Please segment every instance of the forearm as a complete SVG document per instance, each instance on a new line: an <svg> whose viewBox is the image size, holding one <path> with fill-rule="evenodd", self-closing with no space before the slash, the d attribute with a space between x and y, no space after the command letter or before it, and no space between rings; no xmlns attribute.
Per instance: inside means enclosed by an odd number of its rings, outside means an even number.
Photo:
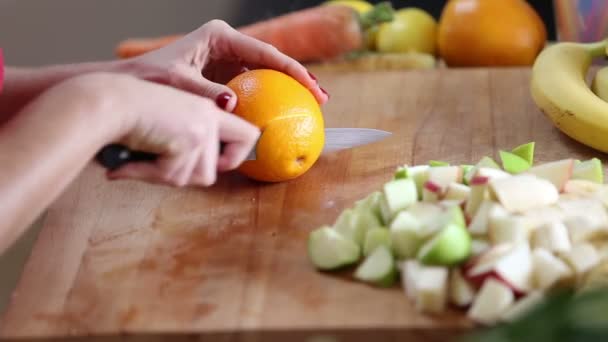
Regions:
<svg viewBox="0 0 608 342"><path fill-rule="evenodd" d="M110 61L51 66L36 68L21 68L7 67L5 73L4 88L0 97L0 124L7 121L33 99L49 88L63 81L73 77L87 73L96 72L114 72L119 73L128 71L126 61Z"/></svg>
<svg viewBox="0 0 608 342"><path fill-rule="evenodd" d="M73 181L94 155L104 144L116 138L124 130L118 119L114 120L111 113L116 112L112 101L99 96L90 96L96 92L73 81L74 84L62 84L45 92L37 99L28 105L16 116L0 128L0 207L0 254L18 238L22 233L69 184Z"/></svg>

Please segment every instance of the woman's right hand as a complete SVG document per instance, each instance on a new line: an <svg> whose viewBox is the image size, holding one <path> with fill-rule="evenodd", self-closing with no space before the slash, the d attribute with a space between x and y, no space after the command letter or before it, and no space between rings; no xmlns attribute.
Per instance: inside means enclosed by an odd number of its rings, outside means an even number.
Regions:
<svg viewBox="0 0 608 342"><path fill-rule="evenodd" d="M188 185L203 186L210 186L216 181L217 173L232 170L238 167L254 147L260 133L258 128L244 120L219 108L212 100L170 87L122 75L103 75L82 75L82 81L95 83L97 89L101 83L106 85L101 92L109 92L110 106L112 113L123 119L117 141L107 143L122 143L131 149L158 154L160 158L155 162L145 162L131 163L108 173L109 179L136 179L154 183L161 183L179 187ZM225 144L220 156L220 141Z"/></svg>

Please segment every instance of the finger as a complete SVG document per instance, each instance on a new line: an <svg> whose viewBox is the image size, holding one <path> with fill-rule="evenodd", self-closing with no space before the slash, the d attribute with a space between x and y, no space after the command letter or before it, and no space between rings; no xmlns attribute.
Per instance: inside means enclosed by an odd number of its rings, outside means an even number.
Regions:
<svg viewBox="0 0 608 342"><path fill-rule="evenodd" d="M205 186L209 186L216 182L217 176L217 172L218 166L217 166L219 155L219 134L217 129L211 131L209 135L207 144L205 145L205 149L200 153L191 180L195 184Z"/></svg>
<svg viewBox="0 0 608 342"><path fill-rule="evenodd" d="M166 183L166 178L162 176L163 173L159 166L155 164L142 162L141 163L137 163L131 163L124 166L116 170L108 172L107 176L110 180L129 179L139 180L151 183Z"/></svg>
<svg viewBox="0 0 608 342"><path fill-rule="evenodd" d="M255 146L260 135L259 129L250 123L231 114L220 116L220 127L219 132L220 136L220 140L226 144L223 152L218 161L218 169L225 171L234 169L243 162Z"/></svg>
<svg viewBox="0 0 608 342"><path fill-rule="evenodd" d="M185 185L191 183L192 176L194 172L198 162L200 154L200 151L195 151L188 154L188 157L184 158L183 166L179 169L172 175L170 177L175 180L175 183Z"/></svg>
<svg viewBox="0 0 608 342"><path fill-rule="evenodd" d="M226 84L237 76L245 72L250 70L247 66L240 63L232 62L220 62L212 64L214 65L208 70L203 71L203 76L207 79L213 82L221 84Z"/></svg>
<svg viewBox="0 0 608 342"><path fill-rule="evenodd" d="M321 89L315 77L302 65L294 59L282 53L273 46L249 36L241 33L229 27L228 32L220 37L219 48L223 47L227 49L221 52L235 57L246 63L255 64L283 72L291 76L310 90L313 94L319 103L323 104L328 100L328 96L325 91Z"/></svg>
<svg viewBox="0 0 608 342"><path fill-rule="evenodd" d="M237 100L236 94L227 86L217 83L212 82L206 79L201 75L190 73L182 75L178 87L186 91L205 97L212 99L220 109L230 112L232 112L236 106Z"/></svg>

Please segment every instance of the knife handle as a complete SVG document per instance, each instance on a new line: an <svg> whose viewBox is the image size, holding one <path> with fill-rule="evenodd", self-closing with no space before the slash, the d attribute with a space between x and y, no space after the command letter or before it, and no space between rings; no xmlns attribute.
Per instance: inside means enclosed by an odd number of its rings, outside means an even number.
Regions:
<svg viewBox="0 0 608 342"><path fill-rule="evenodd" d="M157 161L158 155L151 153L130 150L128 147L120 144L110 144L101 149L96 156L96 161L104 167L110 170L115 170L131 162L152 162Z"/></svg>
<svg viewBox="0 0 608 342"><path fill-rule="evenodd" d="M131 150L126 146L119 144L110 144L101 149L96 156L96 161L108 170L115 170L131 162L154 162L158 159L158 155L151 153ZM222 154L224 149L225 143L221 142L220 145L220 154Z"/></svg>

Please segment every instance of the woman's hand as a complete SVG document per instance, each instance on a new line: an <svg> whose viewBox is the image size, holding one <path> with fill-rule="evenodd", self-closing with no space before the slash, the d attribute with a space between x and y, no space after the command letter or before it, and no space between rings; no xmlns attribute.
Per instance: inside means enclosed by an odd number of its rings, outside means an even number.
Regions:
<svg viewBox="0 0 608 342"><path fill-rule="evenodd" d="M224 85L231 79L247 69L266 68L277 70L285 73L291 76L309 89L321 105L329 99L328 95L318 84L315 78L297 61L283 54L272 46L243 34L234 29L222 21L215 20L206 24L177 41L165 47L126 61L127 65L126 70L130 70L137 76L144 79L170 85L212 99L222 108L230 112L235 108L237 101L236 96L232 90Z"/></svg>
<svg viewBox="0 0 608 342"><path fill-rule="evenodd" d="M184 186L189 185L206 186L212 185L216 180L217 172L233 170L241 164L254 147L260 133L258 128L244 120L221 109L210 99L186 92L167 86L131 78L126 78L112 86L119 107L118 112L124 113L125 117L134 119L119 141L132 149L158 154L160 158L154 163L146 162L128 164L108 174L110 179L129 178L142 180L155 183L165 183L176 186ZM225 145L220 156L220 141Z"/></svg>

